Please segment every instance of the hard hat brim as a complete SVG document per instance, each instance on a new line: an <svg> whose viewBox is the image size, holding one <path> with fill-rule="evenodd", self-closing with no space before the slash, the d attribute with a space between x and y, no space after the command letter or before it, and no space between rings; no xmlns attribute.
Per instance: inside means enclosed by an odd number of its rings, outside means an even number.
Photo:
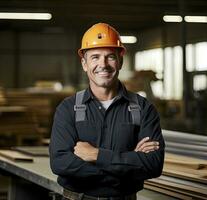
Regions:
<svg viewBox="0 0 207 200"><path fill-rule="evenodd" d="M112 48L121 49L121 53L120 53L122 57L125 53L126 52L126 48L123 46L118 47L114 45L102 45L104 46L100 46L88 48L80 48L78 51L78 55L82 58L84 55L84 51L86 51L90 49L95 49L98 48L96 49L101 48Z"/></svg>

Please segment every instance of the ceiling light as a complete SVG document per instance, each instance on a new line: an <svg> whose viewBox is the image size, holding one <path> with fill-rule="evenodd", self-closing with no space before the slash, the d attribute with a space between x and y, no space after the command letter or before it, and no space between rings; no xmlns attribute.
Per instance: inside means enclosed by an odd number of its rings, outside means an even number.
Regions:
<svg viewBox="0 0 207 200"><path fill-rule="evenodd" d="M52 18L52 14L48 13L23 13L7 12L0 12L0 19L15 19L30 20L50 20Z"/></svg>
<svg viewBox="0 0 207 200"><path fill-rule="evenodd" d="M182 17L178 15L165 15L163 18L164 21L167 22L182 22Z"/></svg>
<svg viewBox="0 0 207 200"><path fill-rule="evenodd" d="M121 36L121 39L122 43L136 43L137 42L137 38L134 36Z"/></svg>
<svg viewBox="0 0 207 200"><path fill-rule="evenodd" d="M207 23L207 16L185 16L184 20L187 22L198 23Z"/></svg>

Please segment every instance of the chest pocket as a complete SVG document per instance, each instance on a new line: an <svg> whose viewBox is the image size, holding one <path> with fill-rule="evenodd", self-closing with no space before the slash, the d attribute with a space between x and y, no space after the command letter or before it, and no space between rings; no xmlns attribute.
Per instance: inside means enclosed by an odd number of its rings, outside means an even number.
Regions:
<svg viewBox="0 0 207 200"><path fill-rule="evenodd" d="M120 123L117 129L115 141L116 141L114 145L113 146L113 150L118 151L131 151L135 148L138 141L139 129L140 127L131 123Z"/></svg>
<svg viewBox="0 0 207 200"><path fill-rule="evenodd" d="M96 127L96 124L92 122L86 121L78 121L80 122L76 122L76 128L78 135L80 141L83 141L88 142L95 146L96 146L97 140L98 131Z"/></svg>

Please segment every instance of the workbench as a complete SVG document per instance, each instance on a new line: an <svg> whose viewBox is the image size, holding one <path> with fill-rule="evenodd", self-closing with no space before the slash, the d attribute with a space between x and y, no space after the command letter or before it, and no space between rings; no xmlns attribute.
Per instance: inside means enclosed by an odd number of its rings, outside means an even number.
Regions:
<svg viewBox="0 0 207 200"><path fill-rule="evenodd" d="M56 181L57 177L51 172L49 165L49 157L34 157L34 162L15 162L0 156L0 172L7 176L11 177L11 185L9 189L9 195L8 193L9 200L36 200L49 199L50 192L54 192L53 194L62 194L62 188L58 185Z"/></svg>
<svg viewBox="0 0 207 200"><path fill-rule="evenodd" d="M0 157L0 173L11 178L11 184L9 188L8 200L32 200L61 199L60 195L62 194L62 187L56 182L57 176L52 173L49 164L49 158L45 156L33 156L33 162L15 162L1 156ZM176 199L159 193L144 189L144 190L140 191L138 195L138 200L174 200Z"/></svg>

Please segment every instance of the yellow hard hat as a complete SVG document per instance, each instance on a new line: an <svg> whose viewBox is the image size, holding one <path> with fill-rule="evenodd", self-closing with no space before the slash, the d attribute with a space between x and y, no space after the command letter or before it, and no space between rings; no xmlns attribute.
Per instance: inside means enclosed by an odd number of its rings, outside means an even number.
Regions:
<svg viewBox="0 0 207 200"><path fill-rule="evenodd" d="M89 49L103 47L111 47L120 48L121 50L121 55L123 55L124 54L126 50L121 41L119 33L112 27L108 24L104 23L97 23L88 29L83 36L82 40L82 44L80 50L79 48L78 53L80 57L83 57L83 51Z"/></svg>

